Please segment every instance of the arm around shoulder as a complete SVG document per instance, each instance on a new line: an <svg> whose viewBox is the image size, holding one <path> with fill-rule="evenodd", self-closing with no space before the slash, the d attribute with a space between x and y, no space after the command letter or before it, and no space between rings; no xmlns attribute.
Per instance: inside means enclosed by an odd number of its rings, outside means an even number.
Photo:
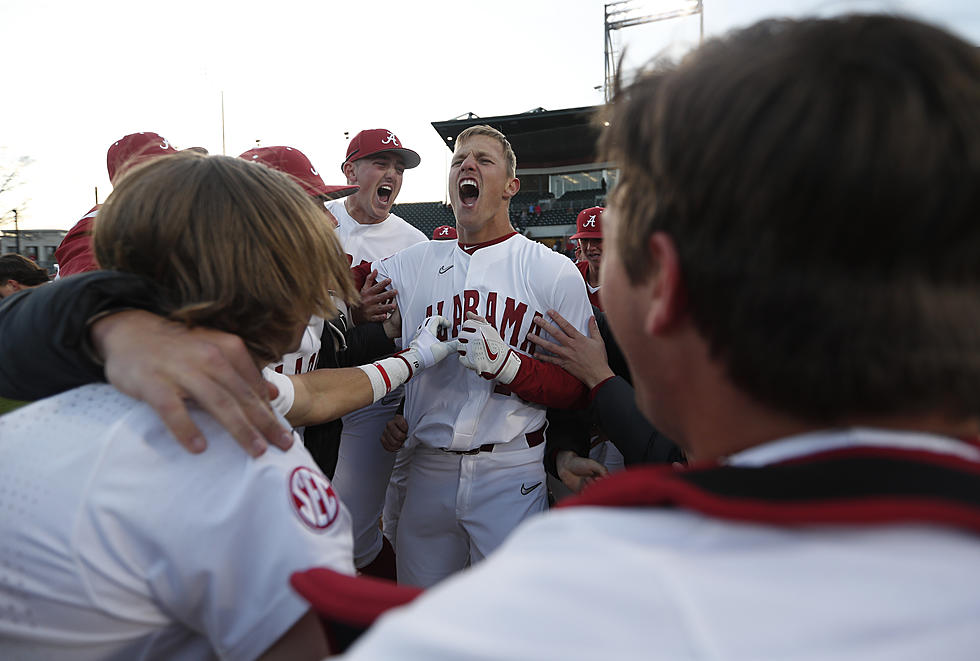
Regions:
<svg viewBox="0 0 980 661"><path fill-rule="evenodd" d="M105 380L103 367L93 351L89 338L90 323L98 317L114 310L133 308L154 310L158 303L154 287L150 281L139 276L111 271L97 271L66 278L15 297L0 307L0 336L5 339L0 345L0 396L29 400L42 398L85 384Z"/></svg>

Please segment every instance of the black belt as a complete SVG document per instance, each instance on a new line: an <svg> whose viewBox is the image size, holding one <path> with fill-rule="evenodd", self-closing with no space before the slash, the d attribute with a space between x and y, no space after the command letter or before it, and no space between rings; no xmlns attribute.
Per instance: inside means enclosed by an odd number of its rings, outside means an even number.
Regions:
<svg viewBox="0 0 980 661"><path fill-rule="evenodd" d="M443 452L460 455L475 455L484 452L493 452L495 447L499 444L488 443L482 445L478 448L464 451L456 450L451 450L442 448ZM545 441L544 426L538 430L525 434L528 448L536 447Z"/></svg>

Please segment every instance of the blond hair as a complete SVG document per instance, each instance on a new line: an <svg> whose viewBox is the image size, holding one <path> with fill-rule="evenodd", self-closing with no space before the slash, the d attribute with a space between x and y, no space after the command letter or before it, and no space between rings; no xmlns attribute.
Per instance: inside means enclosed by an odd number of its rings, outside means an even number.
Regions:
<svg viewBox="0 0 980 661"><path fill-rule="evenodd" d="M121 178L99 213L93 241L96 258L103 268L138 274L152 279L159 287L166 316L193 326L207 326L239 335L255 358L272 362L294 348L297 331L313 315L328 317L336 314L330 290L348 300L358 300L345 257L327 220L313 201L288 175L260 165L234 158L185 152L134 167Z"/></svg>
<svg viewBox="0 0 980 661"><path fill-rule="evenodd" d="M503 133L496 129L488 125L475 125L466 129L457 136L456 141L457 146L473 136L486 136L496 140L500 144L506 161L508 177L512 178L516 176L516 156L509 141Z"/></svg>

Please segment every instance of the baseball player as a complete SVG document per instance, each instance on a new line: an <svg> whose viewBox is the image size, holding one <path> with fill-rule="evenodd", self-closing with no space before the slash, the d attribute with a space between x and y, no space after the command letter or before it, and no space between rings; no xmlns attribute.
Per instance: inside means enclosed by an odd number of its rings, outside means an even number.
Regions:
<svg viewBox="0 0 980 661"><path fill-rule="evenodd" d="M415 151L408 149L394 133L385 129L367 129L359 132L350 142L342 168L349 184L360 186L358 192L341 201L328 202L327 209L336 217L338 237L352 265L368 264L410 246L427 240L424 234L391 211L402 185L404 171L418 166L421 159ZM336 468L333 481L349 507L354 521L355 565L369 573L393 577L394 566L390 541L383 536L378 524L383 512L386 491L396 456L385 451L379 442L385 426L395 413L403 397L402 390L395 390L376 404L345 416ZM378 307L382 313L393 308L395 304L387 302ZM359 323L364 320L355 309L353 318ZM410 450L405 449L401 462L407 461ZM369 277L367 287L376 283ZM421 320L416 320L411 330L417 327Z"/></svg>
<svg viewBox="0 0 980 661"><path fill-rule="evenodd" d="M588 294L589 300L593 307L601 311L602 307L600 296L600 268L602 257L602 217L604 208L596 206L582 210L576 217L576 233L569 238L577 243L577 247L583 258L575 264L582 275ZM589 457L602 464L610 471L622 470L625 466L624 457L617 447L597 429L592 438Z"/></svg>
<svg viewBox="0 0 980 661"><path fill-rule="evenodd" d="M980 646L980 492L980 361L980 190L980 62L973 46L931 25L886 15L850 15L828 19L766 21L707 43L675 68L641 71L629 88L616 93L600 158L618 164L621 174L605 219L610 244L602 269L606 313L629 361L642 411L681 444L697 462L687 469L645 468L614 474L584 491L577 504L527 522L485 563L383 618L344 658L454 659L472 657L590 659L975 659ZM318 595L344 594L344 607L361 596L341 576ZM609 561L603 572L592 571L596 557Z"/></svg>
<svg viewBox="0 0 980 661"><path fill-rule="evenodd" d="M432 241L416 245L370 265L395 286L405 333L433 314L446 316L453 323L447 337L464 339L464 328L470 328L466 360L490 379L450 359L416 377L407 385L405 413L415 454L410 467L396 543L399 581L423 586L432 584L489 554L522 519L547 508L543 463L545 406L529 403L511 392L512 388L538 392L541 399L565 400L565 405L585 397L584 385L553 365L520 358L533 352L533 345L525 339L535 317L550 309L559 310L579 328L584 329L591 310L580 277L569 260L516 233L509 223L509 201L519 189L514 153L505 137L491 127L475 126L457 136L449 178L450 195L457 222L458 241ZM487 322L466 320L477 315Z"/></svg>
<svg viewBox="0 0 980 661"><path fill-rule="evenodd" d="M448 225L438 226L433 232L431 240L455 240L458 238L456 228Z"/></svg>
<svg viewBox="0 0 980 661"><path fill-rule="evenodd" d="M602 311L599 293L600 287L599 276L602 254L602 219L603 207L592 207L582 210L578 215L576 221L576 233L569 238L575 241L583 258L575 264L581 273L587 287L590 303Z"/></svg>
<svg viewBox="0 0 980 661"><path fill-rule="evenodd" d="M306 192L317 200L321 206L327 202L345 197L357 191L357 187L349 185L326 185L317 171L306 155L298 149L287 146L256 147L243 153L238 157L249 161L257 162L290 175ZM301 374L314 369L321 344L325 321L319 317L313 317L307 327L298 349L267 367L280 374ZM325 211L332 223L336 226L336 220L324 206ZM343 307L343 302L335 301Z"/></svg>
<svg viewBox="0 0 980 661"><path fill-rule="evenodd" d="M0 482L8 487L0 491L0 563L5 568L0 583L0 658L256 658L266 653L277 658L321 659L327 650L318 620L286 584L290 571L320 565L353 574L350 518L331 486L300 443L252 461L213 418L196 410L190 414L210 443L203 455L193 456L177 446L159 417L146 405L103 383L68 391L0 418ZM157 160L120 182L101 210L93 246L98 263L111 270L152 278L158 293L177 317L238 333L259 365L293 347L311 314L331 316L331 292L354 295L340 247L307 196L283 174L233 158L184 154ZM252 274L237 262L242 253L258 261L269 286L255 288Z"/></svg>
<svg viewBox="0 0 980 661"><path fill-rule="evenodd" d="M125 172L127 168L153 157L177 153L177 149L166 139L154 132L141 132L127 135L114 142L107 151L107 167L110 183L115 184L118 176ZM94 221L100 207L97 203L65 235L55 252L55 258L59 265L58 278L98 269L91 246L91 239Z"/></svg>

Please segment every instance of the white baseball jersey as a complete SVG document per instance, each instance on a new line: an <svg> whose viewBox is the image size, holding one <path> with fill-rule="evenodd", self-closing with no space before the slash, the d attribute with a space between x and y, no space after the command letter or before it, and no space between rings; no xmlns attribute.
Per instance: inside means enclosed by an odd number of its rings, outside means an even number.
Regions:
<svg viewBox="0 0 980 661"><path fill-rule="evenodd" d="M546 407L528 402L449 357L417 375L407 383L405 414L413 442L418 443L408 474L404 502L396 542L399 581L427 587L490 554L522 520L547 508L543 460L544 444L531 444L527 436L544 428ZM516 233L465 250L455 241L434 241L412 247L372 265L397 288L403 336L408 338L425 318L438 313L454 323L448 335L457 336L468 310L485 317L515 351L528 356L536 347L525 338L533 330L532 319L554 308L583 333L591 311L580 277L569 260ZM492 444L494 451L465 455L444 453L476 450Z"/></svg>
<svg viewBox="0 0 980 661"><path fill-rule="evenodd" d="M254 659L280 637L309 609L287 584L291 572L320 565L354 573L349 515L301 443L284 452L272 447L260 459L251 459L210 416L194 409L191 416L209 441L205 453L193 456L181 447L150 408L104 384L85 386L35 403L0 418L0 659Z"/></svg>
<svg viewBox="0 0 980 661"><path fill-rule="evenodd" d="M378 259L389 256L409 246L429 240L422 232L395 214L390 214L383 222L372 224L360 224L348 213L343 198L326 203L326 207L338 220L337 235L353 267L365 262L372 262Z"/></svg>
<svg viewBox="0 0 980 661"><path fill-rule="evenodd" d="M450 337L456 337L468 311L484 316L517 353L532 356L536 346L526 339L528 332L538 332L531 320L553 308L584 334L592 312L579 274L570 260L516 233L466 251L453 241L437 241L415 246L372 265L397 288L403 337L410 337L426 317L439 314L453 321ZM406 418L417 442L431 447L465 451L487 444L505 443L544 427L546 407L525 401L450 358L414 377L407 385Z"/></svg>
<svg viewBox="0 0 980 661"><path fill-rule="evenodd" d="M377 524L383 510L385 495L395 457L380 445L380 438L387 423L395 413L403 395L403 390L397 389L377 403L343 417L343 430L334 478L334 484L350 509L353 520L355 561L358 568L363 568L376 557L382 546L382 535ZM405 248L428 240L424 234L396 215L390 214L383 222L372 224L360 224L348 213L343 198L326 203L327 208L338 220L337 235L353 266L392 255Z"/></svg>
<svg viewBox="0 0 980 661"><path fill-rule="evenodd" d="M303 334L299 347L293 352L284 355L280 361L267 365L268 368L276 372L288 375L294 375L306 373L315 368L316 362L321 346L321 338L324 327L324 320L320 317L313 315Z"/></svg>
<svg viewBox="0 0 980 661"><path fill-rule="evenodd" d="M975 528L951 526L950 521L976 520L977 505L937 511L936 524L924 512L920 520L853 520L847 523L784 525L716 518L688 508L643 506L634 502L622 506L576 507L554 511L525 522L488 560L429 590L416 601L381 618L343 658L424 660L455 659L717 659L844 660L887 659L891 661L976 660L980 644L980 535ZM902 449L936 454L935 466L958 457L973 466L958 474L961 490L980 473L980 451L953 439L867 430L811 435L757 447L731 458L737 466L755 466L800 459L814 450L873 448L872 453ZM638 475L630 470L605 479L607 490ZM871 513L888 504L875 496L866 503ZM902 518L903 502L892 500L893 511ZM594 571L596 558L605 560L602 572Z"/></svg>

